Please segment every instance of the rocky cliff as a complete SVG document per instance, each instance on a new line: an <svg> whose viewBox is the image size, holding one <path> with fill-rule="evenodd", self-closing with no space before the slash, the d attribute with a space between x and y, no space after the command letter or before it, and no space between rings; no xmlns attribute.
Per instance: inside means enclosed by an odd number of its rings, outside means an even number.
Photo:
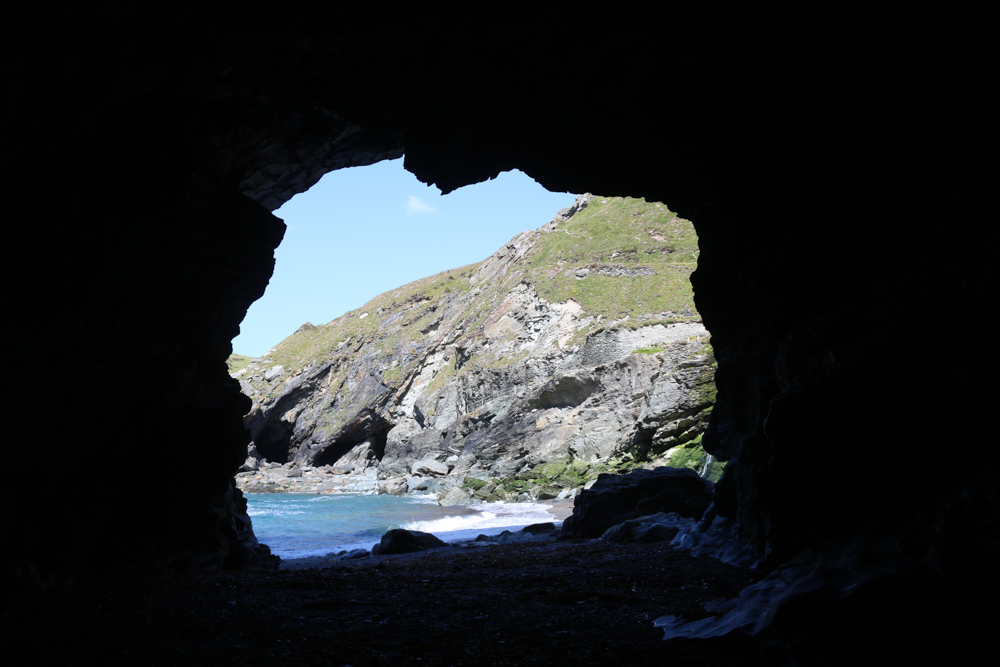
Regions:
<svg viewBox="0 0 1000 667"><path fill-rule="evenodd" d="M251 361L233 373L254 405L247 419L257 451L266 461L285 464L285 470L331 466L338 472L353 470L356 484L390 493L436 491L446 503L482 499L520 500L569 496L598 473L653 461L712 472L699 443L714 399L713 360L707 332L694 311L688 277L697 260L697 238L691 225L660 204L636 199L583 196L541 228L520 234L483 262L439 274L380 295L361 308L320 327L306 324L262 358ZM288 489L251 459L238 480L244 491Z"/></svg>

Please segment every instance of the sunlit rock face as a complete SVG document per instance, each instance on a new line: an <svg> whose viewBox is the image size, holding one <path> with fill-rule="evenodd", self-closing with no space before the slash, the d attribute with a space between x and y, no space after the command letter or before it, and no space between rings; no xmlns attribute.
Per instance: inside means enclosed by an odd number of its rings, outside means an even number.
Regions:
<svg viewBox="0 0 1000 667"><path fill-rule="evenodd" d="M639 196L664 202L697 225L703 253L694 280L698 308L714 337L719 396L706 446L733 463L717 489L715 508L773 569L805 553L868 553L870 580L841 570L821 596L787 603L822 611L823 629L837 628L862 597L886 615L923 609L936 601L983 597L998 555L995 309L998 256L992 118L985 105L992 55L973 18L953 32L948 21L875 16L794 26L765 17L731 17L731 27L690 17L605 16L575 24L564 16L465 18L367 16L356 10L334 21L170 15L149 24L123 15L15 16L5 121L6 210L4 443L12 470L3 507L4 561L13 569L212 567L241 564L249 554L227 494L248 442L239 417L248 407L223 365L242 315L266 284L283 225L268 212L330 170L405 154L409 170L447 191L517 166L551 189ZM807 655L831 644L806 616L781 611L757 634L775 650ZM903 646L921 630L890 625L886 635ZM979 627L961 623L967 606L953 604L951 629Z"/></svg>

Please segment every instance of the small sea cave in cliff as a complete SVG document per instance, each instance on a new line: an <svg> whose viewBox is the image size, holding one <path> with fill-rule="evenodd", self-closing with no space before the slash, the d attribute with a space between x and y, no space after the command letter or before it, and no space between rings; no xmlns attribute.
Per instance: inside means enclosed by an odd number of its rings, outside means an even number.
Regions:
<svg viewBox="0 0 1000 667"><path fill-rule="evenodd" d="M14 11L7 106L8 244L19 260L5 263L6 387L1 407L11 472L2 513L6 626L15 663L50 664L97 659L124 664L342 660L354 664L421 658L421 664L524 664L527 655L586 664L801 664L970 662L988 654L1000 559L994 308L1000 259L989 63L997 59L985 16L831 14L819 20L745 12L719 18L677 8L667 17L617 12L567 25L563 13L403 16L346 8L337 22L172 13L153 23L109 9L74 9L55 17L27 5ZM409 172L446 193L517 167L553 192L606 193L661 203L694 222L699 244L693 303L711 337L716 394L700 445L727 464L703 521L681 534L682 545L558 541L543 554L522 543L450 556L399 557L340 570L277 572L245 521L245 499L234 481L252 439L242 419L254 406L225 365L242 317L265 290L284 229L272 211L330 171L400 158ZM533 364L481 374L461 412L445 410L433 378L484 353L486 339L458 341L454 357L424 355L418 374L406 352L353 388L376 395L402 377L427 380L428 393L401 407L409 430L387 433L380 463L396 461L388 476L405 478L411 453L428 473L469 462L469 477L522 473L516 437L564 426L536 413L491 436L486 424L499 423L498 389L541 373ZM569 368L522 399L538 410L598 409L596 378ZM425 336L443 336L443 315L421 299L396 305ZM522 287L504 313L532 312L543 297L553 327L575 310ZM563 277L573 286L622 270L616 257ZM753 562L752 571L693 556L732 547ZM580 461L600 453L600 443L553 440ZM474 468L468 452L490 452L489 469ZM305 459L323 429L294 444ZM335 374L301 373L301 382L321 385ZM618 377L644 375L626 363ZM500 339L503 322L483 322Z"/></svg>

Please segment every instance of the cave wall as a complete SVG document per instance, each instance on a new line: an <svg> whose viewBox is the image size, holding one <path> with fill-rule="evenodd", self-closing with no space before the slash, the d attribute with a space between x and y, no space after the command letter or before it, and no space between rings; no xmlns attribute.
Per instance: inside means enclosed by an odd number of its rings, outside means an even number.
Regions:
<svg viewBox="0 0 1000 667"><path fill-rule="evenodd" d="M658 20L629 14L571 18L553 11L524 15L382 15L346 8L334 22L299 16L239 17L178 12L149 24L138 14L87 9L55 14L37 5L12 17L20 32L7 46L4 169L7 195L5 285L7 380L2 404L6 461L15 468L3 508L4 551L14 569L209 567L232 563L242 544L229 483L248 439L239 419L248 406L223 366L244 311L266 286L284 226L268 212L331 170L405 155L407 169L446 192L517 166L552 190L605 192L663 201L697 224L702 251L693 286L719 361L718 402L705 446L732 462L717 491L716 507L773 567L795 554L864 539L888 540L938 573L991 562L996 558L996 367L990 311L996 297L995 157L986 65L997 56L975 19L866 14L806 17L754 14L707 18L682 9Z"/></svg>

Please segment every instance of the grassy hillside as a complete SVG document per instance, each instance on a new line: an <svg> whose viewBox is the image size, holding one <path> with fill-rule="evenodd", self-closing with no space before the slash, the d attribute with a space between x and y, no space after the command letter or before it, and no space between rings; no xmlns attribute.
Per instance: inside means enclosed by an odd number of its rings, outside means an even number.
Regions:
<svg viewBox="0 0 1000 667"><path fill-rule="evenodd" d="M446 271L411 283L376 297L357 310L350 311L326 324L317 326L304 325L295 333L278 344L266 358L270 365L282 365L289 369L303 367L350 349L355 349L362 341L382 338L385 347L392 347L408 338L419 338L419 331L433 320L437 302L447 296L455 296L469 289L468 280L479 264ZM396 331L385 331L385 323L394 324Z"/></svg>
<svg viewBox="0 0 1000 667"><path fill-rule="evenodd" d="M610 197L594 197L587 208L558 226L555 232L543 234L528 255L523 277L534 284L540 296L550 301L577 300L587 313L612 319L669 311L694 315L694 306L690 275L696 267L698 254L697 236L691 223L678 217L661 203L648 203L641 199ZM575 272L580 269L590 269L586 279L578 279ZM647 274L623 278L613 274Z"/></svg>
<svg viewBox="0 0 1000 667"><path fill-rule="evenodd" d="M459 312L459 343L476 338L486 320L520 282L531 284L542 298L552 302L576 301L590 319L577 333L578 343L590 332L611 326L641 326L696 317L689 277L698 260L697 238L691 223L676 216L662 204L632 198L594 197L586 209L554 227L522 234L510 242L527 251L517 261L490 259L425 278L379 295L361 307L320 326L305 325L274 348L268 356L252 363L236 354L229 360L232 374L249 367L248 378L261 369L281 365L290 373L335 357L371 354L382 356L383 383L397 385L405 375L415 349L444 310ZM517 358L483 360L492 365L517 362Z"/></svg>
<svg viewBox="0 0 1000 667"><path fill-rule="evenodd" d="M227 364L230 374L236 373L249 365L253 360L254 358L233 353L227 360Z"/></svg>

